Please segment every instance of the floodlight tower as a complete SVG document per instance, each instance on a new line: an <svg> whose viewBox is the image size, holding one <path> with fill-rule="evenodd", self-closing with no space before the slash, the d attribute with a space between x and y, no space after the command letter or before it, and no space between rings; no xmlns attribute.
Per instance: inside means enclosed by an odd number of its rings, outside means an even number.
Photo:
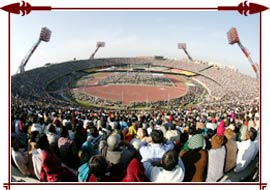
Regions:
<svg viewBox="0 0 270 190"><path fill-rule="evenodd" d="M105 42L97 42L95 51L92 53L89 59L94 59L95 54L96 54L100 47L105 47Z"/></svg>
<svg viewBox="0 0 270 190"><path fill-rule="evenodd" d="M190 56L186 49L186 43L178 43L178 49L183 49L183 50L188 57L189 60L192 61L193 61L192 57Z"/></svg>
<svg viewBox="0 0 270 190"><path fill-rule="evenodd" d="M51 32L48 28L44 27L41 30L40 35L38 40L29 51L21 62L21 63L17 71L17 73L21 73L25 72L25 67L30 58L41 42L41 41L48 42L49 42L51 36Z"/></svg>
<svg viewBox="0 0 270 190"><path fill-rule="evenodd" d="M248 50L243 46L241 42L238 34L236 28L232 27L227 33L227 36L229 44L233 45L233 44L237 43L241 49L242 51L248 59L251 64L252 67L256 75L257 80L259 77L259 70L258 72L259 65L254 63L251 57L250 58L250 54Z"/></svg>

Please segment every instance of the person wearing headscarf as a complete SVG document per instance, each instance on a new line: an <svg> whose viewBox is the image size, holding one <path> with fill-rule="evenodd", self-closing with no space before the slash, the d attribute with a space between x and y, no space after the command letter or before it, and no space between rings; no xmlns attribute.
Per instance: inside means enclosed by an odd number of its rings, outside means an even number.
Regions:
<svg viewBox="0 0 270 190"><path fill-rule="evenodd" d="M202 149L204 145L204 139L202 135L200 134L194 134L189 140L188 144L189 150L183 153L182 158L184 164L187 169L185 173L185 176L184 181L189 182L202 182L205 180L206 168L207 170L208 153L207 151Z"/></svg>

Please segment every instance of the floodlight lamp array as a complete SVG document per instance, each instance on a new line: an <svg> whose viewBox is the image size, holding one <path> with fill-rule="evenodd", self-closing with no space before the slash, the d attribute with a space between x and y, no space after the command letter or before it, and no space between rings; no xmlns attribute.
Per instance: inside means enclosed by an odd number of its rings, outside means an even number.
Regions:
<svg viewBox="0 0 270 190"><path fill-rule="evenodd" d="M237 32L236 28L232 27L227 33L227 36L229 44L233 45L235 43L239 43L240 41L239 36Z"/></svg>
<svg viewBox="0 0 270 190"><path fill-rule="evenodd" d="M40 34L40 38L38 38L42 41L49 42L50 41L51 33L51 29L50 31L47 27L43 27L41 30Z"/></svg>

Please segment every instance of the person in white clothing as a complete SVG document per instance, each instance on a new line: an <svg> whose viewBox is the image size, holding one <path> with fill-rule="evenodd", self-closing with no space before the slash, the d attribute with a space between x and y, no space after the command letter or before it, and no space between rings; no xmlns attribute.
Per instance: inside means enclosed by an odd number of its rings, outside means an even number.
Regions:
<svg viewBox="0 0 270 190"><path fill-rule="evenodd" d="M179 143L180 141L180 135L181 135L179 130L176 129L176 125L174 123L170 123L169 125L168 123L169 129L166 133L165 136L166 139L171 141L175 143Z"/></svg>
<svg viewBox="0 0 270 190"><path fill-rule="evenodd" d="M165 153L160 161L154 161L150 159L144 162L143 163L145 170L145 174L148 179L153 182L182 182L184 178L185 172L184 164L183 163L180 157L179 158L177 152L173 150L170 150Z"/></svg>
<svg viewBox="0 0 270 190"><path fill-rule="evenodd" d="M208 150L208 166L207 173L206 182L215 182L219 180L224 174L224 166L225 162L226 150L224 146L223 145L224 140L224 136L222 136L214 135L211 139L211 148L212 149Z"/></svg>
<svg viewBox="0 0 270 190"><path fill-rule="evenodd" d="M42 150L38 148L39 149L34 149L32 152L32 160L33 164L34 172L38 180L39 178L40 180L40 174L42 163Z"/></svg>
<svg viewBox="0 0 270 190"><path fill-rule="evenodd" d="M161 130L153 130L150 137L147 137L143 140L141 142L139 146L139 152L142 158L141 162L142 161L143 162L149 159L153 159L160 160L166 151L171 150L174 148L174 144L170 141L168 141L164 138L163 133Z"/></svg>
<svg viewBox="0 0 270 190"><path fill-rule="evenodd" d="M130 142L134 147L137 151L138 150L140 142L147 136L147 132L146 129L140 128L138 128L137 133L137 134L136 138L133 138Z"/></svg>
<svg viewBox="0 0 270 190"><path fill-rule="evenodd" d="M236 166L234 170L235 172L239 172L245 169L251 162L255 157L258 152L259 146L258 141L258 137L257 132L255 128L251 127L249 131L247 131L246 136L246 140L239 142L235 143L237 144L238 151L236 163Z"/></svg>
<svg viewBox="0 0 270 190"><path fill-rule="evenodd" d="M21 149L19 149L19 147L17 139L14 137L12 137L11 142L11 155L14 162L17 167L21 173L25 176L29 176L30 174L30 172L28 166L28 155L27 151L25 151Z"/></svg>

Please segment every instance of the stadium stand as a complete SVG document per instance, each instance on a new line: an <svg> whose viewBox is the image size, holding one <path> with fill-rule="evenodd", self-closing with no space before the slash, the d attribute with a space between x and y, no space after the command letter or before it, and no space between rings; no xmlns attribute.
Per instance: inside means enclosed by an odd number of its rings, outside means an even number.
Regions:
<svg viewBox="0 0 270 190"><path fill-rule="evenodd" d="M193 62L182 60L156 59L152 57L139 57L135 58L112 58L71 61L34 69L11 77L11 152L13 170L22 173L12 180L22 181L20 176L24 177L24 181L40 181L49 182L70 181L91 182L95 181L116 182L149 182L153 181L161 183L180 182L214 182L221 181L225 182L258 181L259 175L258 159L260 126L259 99L260 84L258 80L226 67L209 66L207 62ZM100 69L114 66L145 65L149 67L153 66L179 69L196 74L182 77L191 83L183 96L172 99L153 102L133 102L133 105L145 106L149 104L150 110L118 109L110 109L106 107L115 104L121 104L121 102L115 102L88 95L81 92L71 91L72 88L85 85L92 75L85 70L96 68ZM127 82L130 78L138 84L148 81L147 85L171 84L167 79L152 80L154 74L133 72L125 73L115 73L96 85ZM72 99L85 100L100 105L100 107L83 107L75 103ZM149 153L149 160L140 160L146 149ZM181 176L172 179L173 171L181 171ZM156 176L150 176L144 171L156 171L167 172L156 172ZM176 156L170 164L167 157L171 155ZM218 176L213 175L212 171L218 171ZM225 157L221 160L213 159L216 157ZM243 154L247 148L249 154ZM225 155L232 155L228 160ZM54 163L53 167L46 163ZM195 156L201 159L194 160Z"/></svg>

